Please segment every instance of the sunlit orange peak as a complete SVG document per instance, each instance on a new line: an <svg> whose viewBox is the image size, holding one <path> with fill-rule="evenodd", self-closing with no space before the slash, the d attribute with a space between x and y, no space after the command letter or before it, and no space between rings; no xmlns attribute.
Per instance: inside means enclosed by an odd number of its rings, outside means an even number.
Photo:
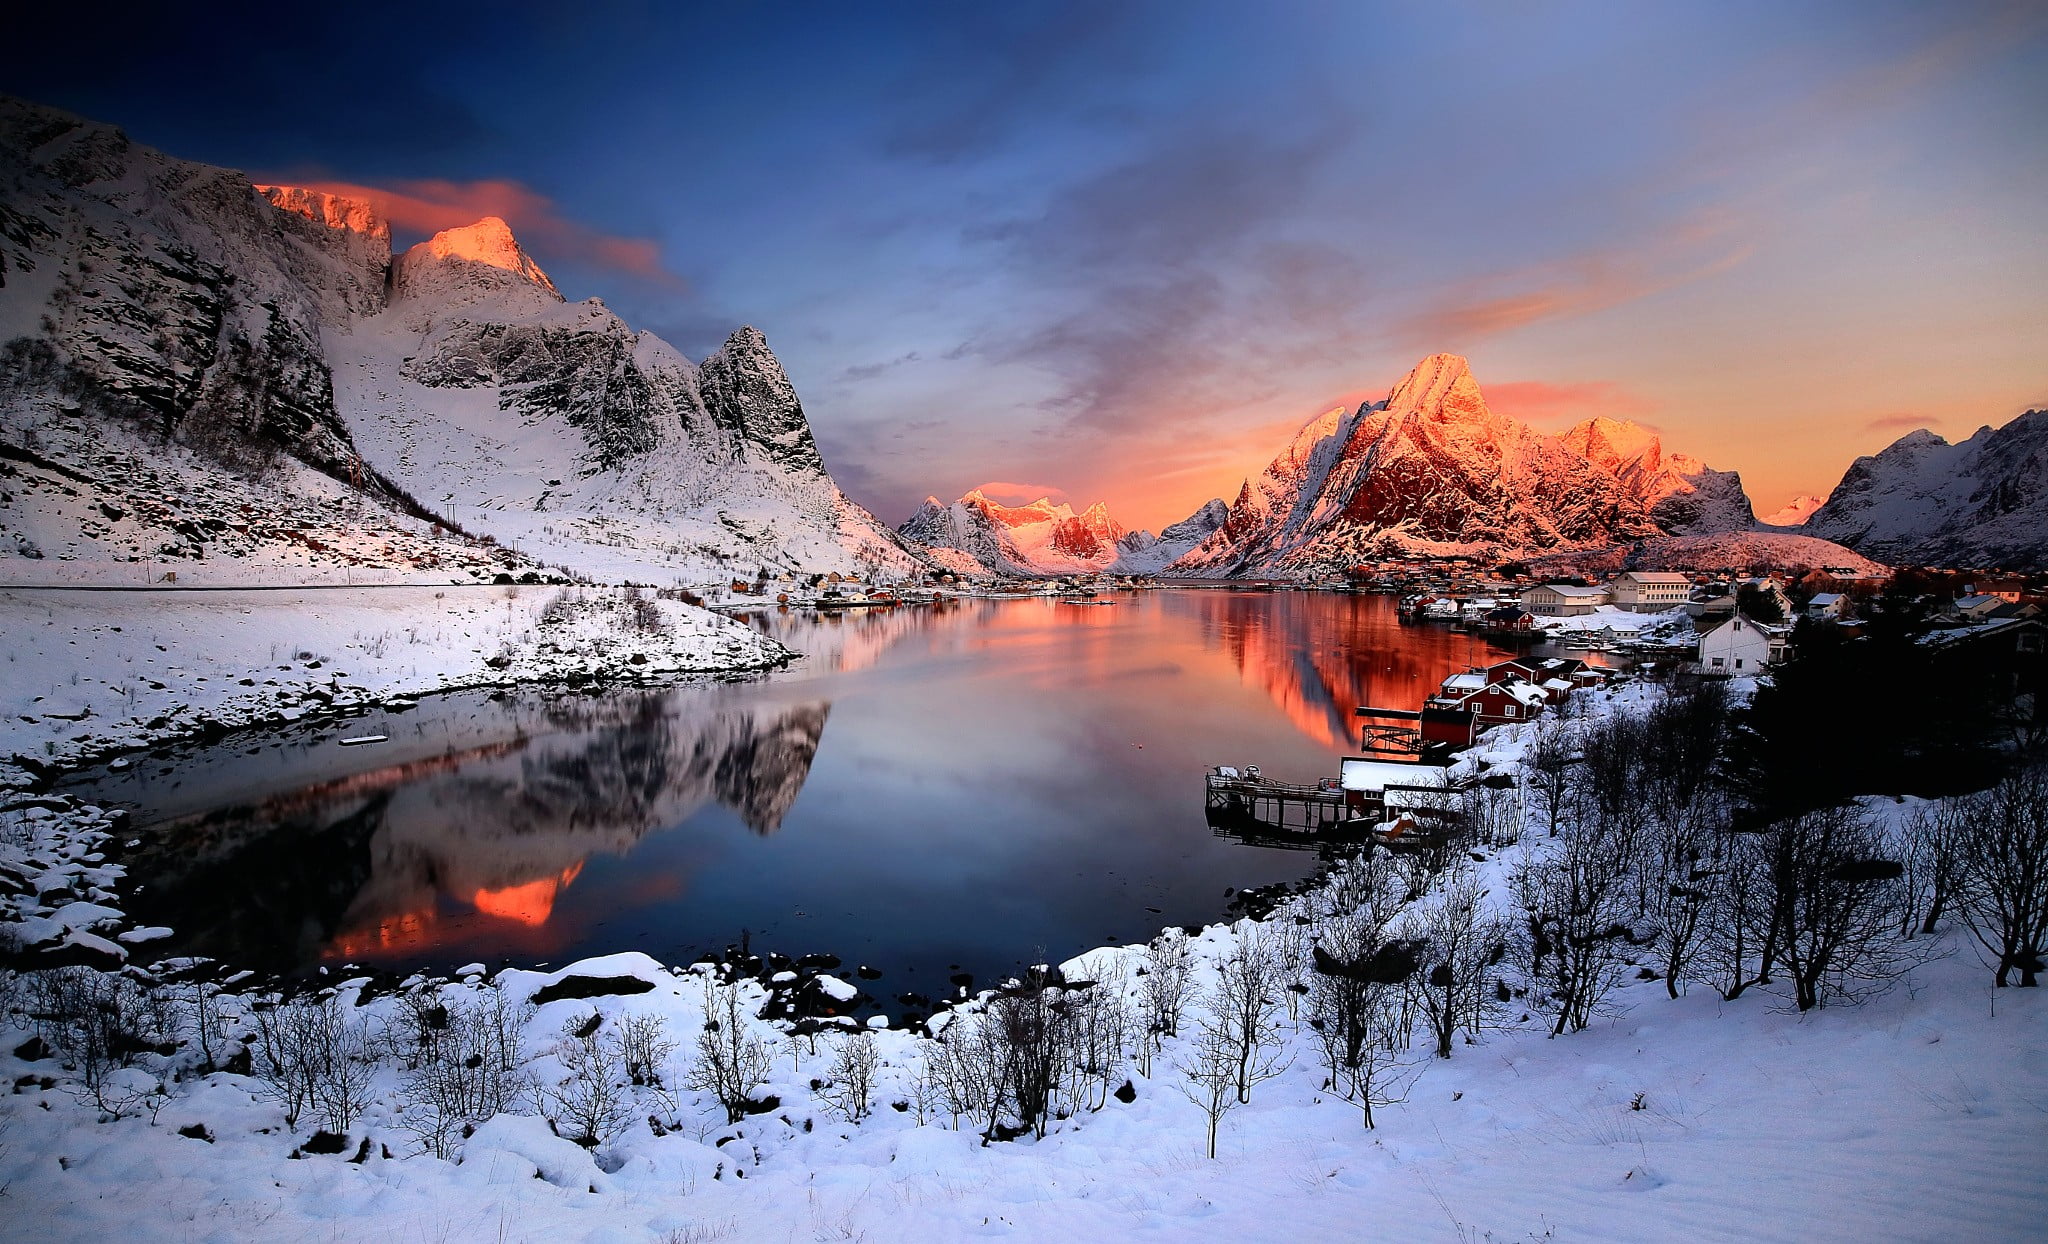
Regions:
<svg viewBox="0 0 2048 1244"><path fill-rule="evenodd" d="M505 221L490 215L471 225L442 231L420 245L436 259L451 259L479 263L511 272L553 291L555 287L550 279L522 249Z"/></svg>

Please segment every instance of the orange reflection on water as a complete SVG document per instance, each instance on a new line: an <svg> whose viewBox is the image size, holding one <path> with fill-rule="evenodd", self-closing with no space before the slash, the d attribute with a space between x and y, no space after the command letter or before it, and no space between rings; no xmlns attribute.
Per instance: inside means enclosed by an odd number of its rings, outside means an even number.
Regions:
<svg viewBox="0 0 2048 1244"><path fill-rule="evenodd" d="M542 925L549 919L557 896L580 874L584 862L578 861L556 876L496 889L479 888L472 895L472 904L482 913L532 926Z"/></svg>

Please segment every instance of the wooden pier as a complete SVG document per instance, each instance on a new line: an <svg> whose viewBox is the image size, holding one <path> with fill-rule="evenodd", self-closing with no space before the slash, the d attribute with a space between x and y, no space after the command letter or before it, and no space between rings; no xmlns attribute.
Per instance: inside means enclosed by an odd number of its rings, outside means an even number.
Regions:
<svg viewBox="0 0 2048 1244"><path fill-rule="evenodd" d="M1332 830L1349 817L1343 790L1270 781L1253 774L1239 774L1226 770L1211 771L1206 777L1206 808L1210 819L1238 823L1252 823L1273 831L1314 835Z"/></svg>

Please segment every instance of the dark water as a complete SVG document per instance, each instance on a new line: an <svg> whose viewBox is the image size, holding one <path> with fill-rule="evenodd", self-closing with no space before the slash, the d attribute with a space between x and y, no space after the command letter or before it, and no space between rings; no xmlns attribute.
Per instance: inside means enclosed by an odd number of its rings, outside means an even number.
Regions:
<svg viewBox="0 0 2048 1244"><path fill-rule="evenodd" d="M338 963L447 969L475 960L534 964L632 948L677 962L749 937L754 951L829 952L882 971L871 992L940 992L955 969L989 980L1024 964L1223 915L1227 890L1295 879L1314 870L1314 854L1220 836L1204 821L1202 775L1212 763L1258 764L1273 778L1305 781L1335 773L1362 703L1412 709L1443 676L1496 654L1485 641L1432 626L1401 626L1387 597L1166 590L1109 597L1108 606L1041 600L959 602L942 608L766 618L757 622L808 655L794 669L763 680L601 694L483 693L432 698L413 710L185 749L90 779L88 793L137 808L146 845L131 858L133 915L179 931L156 948L285 972ZM379 746L340 747L342 737L390 733Z"/></svg>

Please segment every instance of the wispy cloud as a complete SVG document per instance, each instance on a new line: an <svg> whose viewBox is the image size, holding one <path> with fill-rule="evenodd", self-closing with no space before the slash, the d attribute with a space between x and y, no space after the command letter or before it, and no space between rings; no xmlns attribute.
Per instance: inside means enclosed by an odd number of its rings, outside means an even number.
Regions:
<svg viewBox="0 0 2048 1244"><path fill-rule="evenodd" d="M376 186L320 178L284 177L257 180L309 188L369 201L402 233L429 233L470 224L488 215L505 219L526 248L543 261L562 260L590 265L666 287L681 288L684 281L663 266L659 244L650 239L611 235L565 216L550 198L517 181L506 179L463 181L440 179L407 179Z"/></svg>
<svg viewBox="0 0 2048 1244"><path fill-rule="evenodd" d="M851 365L844 369L838 379L842 381L858 381L872 379L894 369L920 360L920 352L913 350L892 359L872 363Z"/></svg>
<svg viewBox="0 0 2048 1244"><path fill-rule="evenodd" d="M1922 413L1901 412L1876 417L1866 421L1863 428L1868 431L1907 431L1924 428L1931 428L1939 419Z"/></svg>

